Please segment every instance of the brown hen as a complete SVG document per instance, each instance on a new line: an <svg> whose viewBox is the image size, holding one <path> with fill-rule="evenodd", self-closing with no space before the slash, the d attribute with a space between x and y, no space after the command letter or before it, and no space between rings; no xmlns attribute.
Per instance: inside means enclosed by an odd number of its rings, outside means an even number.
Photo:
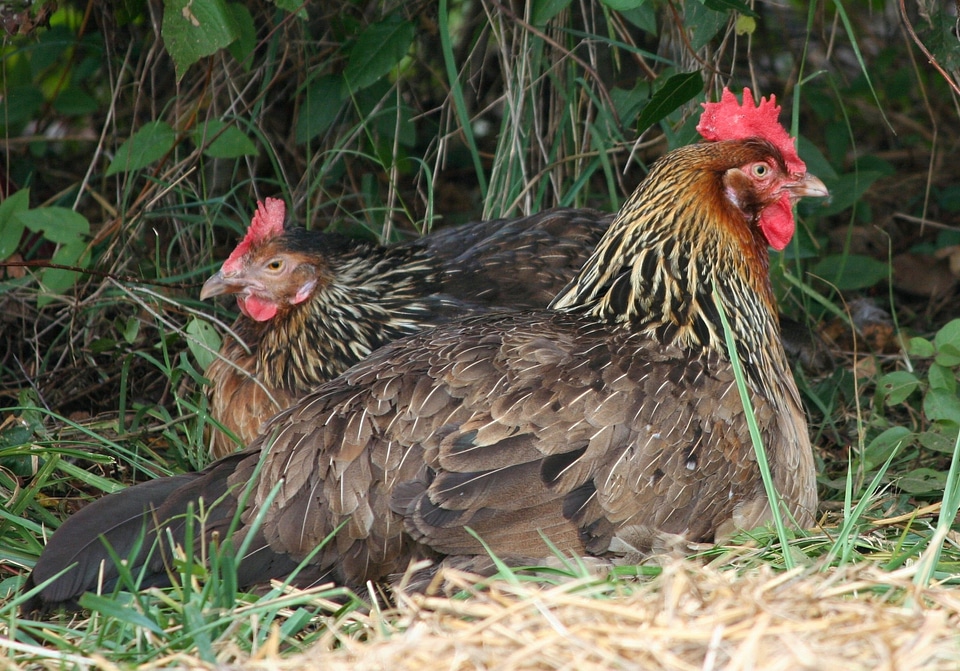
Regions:
<svg viewBox="0 0 960 671"><path fill-rule="evenodd" d="M382 345L453 318L486 311L493 307L543 308L576 273L608 227L613 216L588 209L556 209L520 219L486 221L445 229L401 245L385 247L336 235L294 227L284 228L285 208L281 200L269 199L260 205L245 239L201 291L201 298L235 293L241 312L220 353L204 374L211 382L211 416L244 445L255 439L261 423L326 380L332 379ZM210 451L218 458L237 449L237 442L226 433L215 430Z"/></svg>
<svg viewBox="0 0 960 671"><path fill-rule="evenodd" d="M331 579L354 587L404 571L419 558L467 564L491 550L508 562L525 562L559 552L615 560L640 555L667 539L709 541L769 519L770 512L718 315L724 309L745 371L750 399L784 511L800 527L813 523L817 500L812 454L802 407L780 341L773 294L767 272L767 243L784 246L792 233L791 203L801 196L825 196L824 184L807 173L786 133L769 127L779 109L765 102L757 110L749 98L734 127L744 139L708 142L677 149L658 161L621 211L579 275L555 299L550 310L479 316L441 326L387 345L271 420L248 450L228 456L200 472L153 481L101 499L68 519L52 537L27 584L36 586L76 562L76 566L39 591L27 608L66 602L95 586L101 566L108 585L116 574L98 536L102 533L123 558L130 554L136 530L156 519L182 539L182 514L199 499L220 500L208 517L205 533L225 534L230 521L239 514L234 548L249 534L249 553L241 559L238 580L243 587L286 575L308 556L295 584ZM166 577L160 552L147 562L142 553L129 559L152 582ZM725 92L724 101L708 107L700 124L709 140L716 107L736 107L736 98Z"/></svg>

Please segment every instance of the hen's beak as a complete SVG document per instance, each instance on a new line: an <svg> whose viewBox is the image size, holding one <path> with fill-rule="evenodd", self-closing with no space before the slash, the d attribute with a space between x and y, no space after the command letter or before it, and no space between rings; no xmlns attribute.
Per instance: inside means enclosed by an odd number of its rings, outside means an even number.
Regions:
<svg viewBox="0 0 960 671"><path fill-rule="evenodd" d="M794 200L804 197L829 197L829 191L821 180L812 174L806 173L802 179L792 184L786 185L785 188L790 192L791 196Z"/></svg>
<svg viewBox="0 0 960 671"><path fill-rule="evenodd" d="M212 276L203 284L200 294L200 299L205 300L212 297L224 294L238 293L244 289L243 285L231 279L226 278L221 270Z"/></svg>

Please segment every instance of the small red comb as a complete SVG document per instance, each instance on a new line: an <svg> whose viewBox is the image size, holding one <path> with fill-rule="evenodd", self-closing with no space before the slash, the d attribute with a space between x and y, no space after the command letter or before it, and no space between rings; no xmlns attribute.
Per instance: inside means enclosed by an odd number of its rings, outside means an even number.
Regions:
<svg viewBox="0 0 960 671"><path fill-rule="evenodd" d="M705 140L712 141L743 139L750 137L761 137L769 141L779 149L785 160L788 169L792 172L805 172L806 168L804 163L798 156L794 140L778 120L781 108L777 105L775 96L771 95L769 100L761 97L759 105L755 105L752 93L749 88L744 88L742 106L733 94L725 87L720 101L715 103L703 103L704 111L697 126L698 130Z"/></svg>
<svg viewBox="0 0 960 671"><path fill-rule="evenodd" d="M240 269L241 259L253 245L282 232L285 218L285 202L275 198L268 198L263 202L258 201L256 212L245 236L221 267L223 272L233 272Z"/></svg>

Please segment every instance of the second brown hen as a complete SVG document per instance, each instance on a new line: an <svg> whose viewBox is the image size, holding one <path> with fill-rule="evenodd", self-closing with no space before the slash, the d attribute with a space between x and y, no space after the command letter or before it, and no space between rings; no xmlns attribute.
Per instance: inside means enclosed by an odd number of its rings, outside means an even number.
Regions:
<svg viewBox="0 0 960 671"><path fill-rule="evenodd" d="M283 201L269 198L259 206L247 234L219 271L204 284L200 298L235 293L242 313L233 327L238 339L228 336L219 356L205 373L211 381L211 416L244 445L255 439L261 423L323 382L333 378L386 343L456 317L497 308L543 308L580 268L614 217L588 209L556 209L528 217L477 222L441 230L407 243L386 247L331 234L284 226L285 208ZM237 448L237 442L222 431L215 431L211 448L214 457L222 457Z"/></svg>

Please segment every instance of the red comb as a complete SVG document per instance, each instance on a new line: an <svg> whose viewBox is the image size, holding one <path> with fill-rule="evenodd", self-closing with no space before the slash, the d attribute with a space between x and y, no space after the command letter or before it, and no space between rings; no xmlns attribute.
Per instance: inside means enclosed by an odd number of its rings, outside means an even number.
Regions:
<svg viewBox="0 0 960 671"><path fill-rule="evenodd" d="M779 149L789 170L794 173L805 172L806 168L804 163L798 156L794 141L778 120L781 107L776 104L775 96L771 95L769 100L761 97L759 105L755 106L752 91L748 87L743 89L743 105L739 104L733 93L725 87L720 101L715 103L703 103L704 111L697 126L698 130L705 140L712 141L743 139L750 137L761 137L769 141Z"/></svg>
<svg viewBox="0 0 960 671"><path fill-rule="evenodd" d="M245 236L221 267L223 272L233 272L240 269L241 259L253 245L282 232L285 218L285 202L275 198L268 198L263 202L258 201L258 207Z"/></svg>

